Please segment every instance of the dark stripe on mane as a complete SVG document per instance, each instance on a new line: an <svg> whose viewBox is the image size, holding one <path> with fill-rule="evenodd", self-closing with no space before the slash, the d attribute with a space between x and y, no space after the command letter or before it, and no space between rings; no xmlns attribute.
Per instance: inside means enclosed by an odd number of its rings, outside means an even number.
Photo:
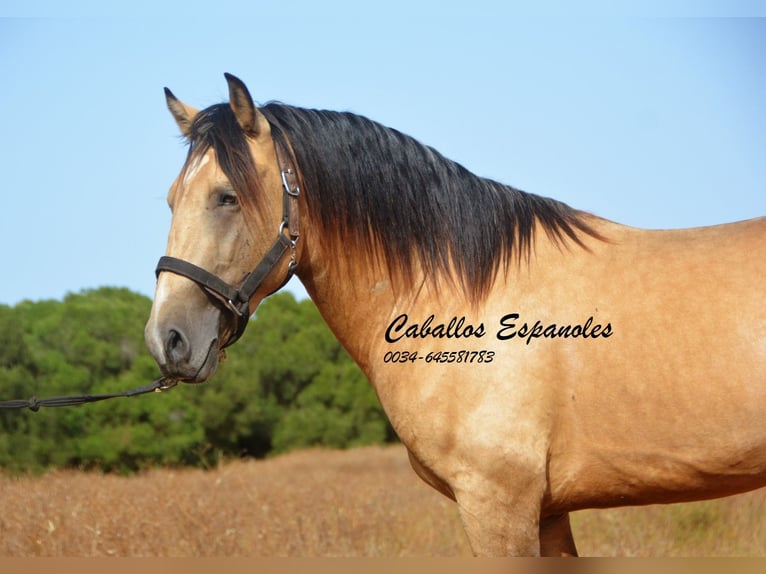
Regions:
<svg viewBox="0 0 766 574"><path fill-rule="evenodd" d="M323 240L336 242L330 251L342 258L347 249L361 249L370 256L382 255L393 276L411 284L418 269L429 278L445 277L455 280L474 302L486 296L498 271L530 257L535 226L540 225L551 239L563 245L568 239L582 246L579 233L599 237L579 212L558 201L533 195L476 175L410 137L356 114L304 109L273 103L260 108L272 126L272 133L278 144L287 138L294 151L312 223L319 223ZM213 146L222 169L238 192L257 202L258 185L253 163L244 136L227 104L215 105L199 113L192 126L190 154Z"/></svg>

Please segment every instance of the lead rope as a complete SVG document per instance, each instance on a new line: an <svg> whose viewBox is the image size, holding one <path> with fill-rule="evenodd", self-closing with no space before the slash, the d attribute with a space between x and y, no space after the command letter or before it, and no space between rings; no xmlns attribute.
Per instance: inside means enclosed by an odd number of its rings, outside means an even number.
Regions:
<svg viewBox="0 0 766 574"><path fill-rule="evenodd" d="M74 395L40 399L34 396L28 400L24 399L10 400L0 402L0 408L7 409L15 409L28 408L36 413L41 407L60 407L78 405L86 403L96 402L113 398L130 397L155 392L157 393L166 391L176 386L179 381L164 377L160 377L149 384L140 386L129 390L116 393L87 395Z"/></svg>

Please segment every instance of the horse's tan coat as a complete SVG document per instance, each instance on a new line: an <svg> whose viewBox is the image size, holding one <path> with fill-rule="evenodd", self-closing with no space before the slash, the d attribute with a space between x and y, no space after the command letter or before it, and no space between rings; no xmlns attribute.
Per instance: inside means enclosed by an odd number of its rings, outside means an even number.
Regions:
<svg viewBox="0 0 766 574"><path fill-rule="evenodd" d="M304 216L298 251L298 274L329 326L368 376L420 476L456 502L475 553L485 555L575 554L567 513L581 508L683 501L727 495L766 485L766 219L689 230L645 231L594 218L591 223L607 240L582 237L587 247L555 245L542 231L535 238L533 256L499 275L488 298L475 307L445 278L422 278L419 289L396 291L397 278L345 245L343 258L334 257L319 239L319 230ZM233 282L258 259L270 240L256 238L241 217L234 221L209 208L209 191L221 176L211 161L187 182L181 181L183 201L175 202L168 254L197 263ZM203 347L223 329L210 304L193 282L163 273L147 330L148 346L162 363L161 332L171 324L188 329L193 343ZM508 313L519 313L519 323L578 324L593 316L595 323L611 324L611 337L591 339L498 340L499 320ZM486 326L483 338L404 338L393 344L385 341L385 328L402 312L418 324L433 314L437 323L464 316L466 324ZM263 130L249 141L263 175L264 203L272 214L280 210L281 188L271 138ZM495 352L490 364L385 363L388 351L457 351L465 349ZM184 105L169 105L182 129L190 122ZM216 369L205 349L196 352L207 361L203 375ZM211 238L230 237L226 255ZM239 222L239 232L232 236L231 221Z"/></svg>

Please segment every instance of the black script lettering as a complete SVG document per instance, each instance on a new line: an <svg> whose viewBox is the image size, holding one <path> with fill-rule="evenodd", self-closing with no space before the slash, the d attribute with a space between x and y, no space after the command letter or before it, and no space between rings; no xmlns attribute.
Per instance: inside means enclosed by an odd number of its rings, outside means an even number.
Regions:
<svg viewBox="0 0 766 574"><path fill-rule="evenodd" d="M569 338L572 329L571 325L567 325L559 328L557 335L558 337Z"/></svg>
<svg viewBox="0 0 766 574"><path fill-rule="evenodd" d="M502 328L498 331L496 336L498 340L507 340L516 336L515 323L510 321L519 319L519 313L511 313L503 316L500 320L500 324Z"/></svg>
<svg viewBox="0 0 766 574"><path fill-rule="evenodd" d="M611 323L604 325L600 324L594 324L594 317L589 317L583 324L569 325L558 325L554 323L547 325L538 320L531 325L525 321L517 328L517 322L521 316L517 313L511 313L503 316L500 320L500 328L497 332L496 336L498 340L507 340L516 337L525 341L526 345L539 338L553 339L558 338L607 338L613 334Z"/></svg>
<svg viewBox="0 0 766 574"><path fill-rule="evenodd" d="M542 324L538 319L535 323L530 331L526 341L526 343L528 346L533 338L538 338L544 335L544 330Z"/></svg>
<svg viewBox="0 0 766 574"><path fill-rule="evenodd" d="M542 335L543 337L548 338L554 338L557 336L556 329L556 325L554 324L550 324L552 325L547 326L544 331Z"/></svg>
<svg viewBox="0 0 766 574"><path fill-rule="evenodd" d="M408 320L408 314L401 314L395 319L389 325L385 333L385 340L389 343L394 343L401 339L405 335L392 336L392 334L397 334L403 329L406 324Z"/></svg>
<svg viewBox="0 0 766 574"><path fill-rule="evenodd" d="M431 327L430 327L434 319L435 318L433 314L430 314L422 324L420 328L420 331L421 335L426 334L430 334L431 332Z"/></svg>
<svg viewBox="0 0 766 574"><path fill-rule="evenodd" d="M408 324L409 318L407 314L401 314L390 323L385 332L385 340L389 343L394 343L404 338L464 338L473 337L480 338L484 336L486 332L483 322L477 325L467 324L465 317L452 317L447 324L443 323L434 324L435 317L432 313L420 324L416 323Z"/></svg>
<svg viewBox="0 0 766 574"><path fill-rule="evenodd" d="M470 324L465 325L465 317L461 317L460 319L453 317L450 321L447 327L446 336L448 338L465 338L472 337L480 338L485 335L485 328L483 323L481 323L476 327Z"/></svg>
<svg viewBox="0 0 766 574"><path fill-rule="evenodd" d="M417 337L419 332L418 329L418 325L416 324L411 326L410 326L406 329L405 333L405 337L412 338L413 338Z"/></svg>

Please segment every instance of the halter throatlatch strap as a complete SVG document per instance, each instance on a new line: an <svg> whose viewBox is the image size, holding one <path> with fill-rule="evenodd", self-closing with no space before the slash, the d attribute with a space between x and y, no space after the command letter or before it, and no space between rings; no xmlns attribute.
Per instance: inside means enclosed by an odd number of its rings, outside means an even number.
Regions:
<svg viewBox="0 0 766 574"><path fill-rule="evenodd" d="M282 288L292 276L297 265L295 252L299 234L298 198L300 193L295 169L282 167L293 163L286 161L284 152L279 144L275 144L281 175L283 190L283 216L275 241L256 267L246 276L238 288L232 286L217 276L202 268L184 260L169 256L161 257L155 271L157 276L164 271L171 272L185 277L195 282L208 293L224 304L232 312L237 328L223 346L228 347L239 339L247 326L250 314L249 302L261 285L288 252L290 256L286 276L280 285L272 293Z"/></svg>

